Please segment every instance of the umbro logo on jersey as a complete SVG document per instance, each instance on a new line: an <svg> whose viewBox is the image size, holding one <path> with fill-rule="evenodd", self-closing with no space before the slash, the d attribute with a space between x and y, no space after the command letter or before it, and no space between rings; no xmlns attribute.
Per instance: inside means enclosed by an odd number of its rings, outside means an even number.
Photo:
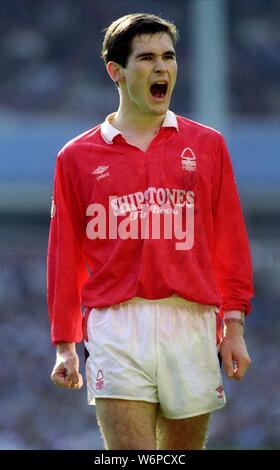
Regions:
<svg viewBox="0 0 280 470"><path fill-rule="evenodd" d="M105 172L109 167L107 166L98 166L93 172L92 170L92 174L99 175Z"/></svg>
<svg viewBox="0 0 280 470"><path fill-rule="evenodd" d="M98 166L93 172L92 170L92 174L96 175L96 179L98 182L98 180L109 176L111 174L108 172L105 173L105 171L110 167L108 166Z"/></svg>
<svg viewBox="0 0 280 470"><path fill-rule="evenodd" d="M191 172L196 171L196 157L192 149L190 148L185 148L182 153L180 157L181 157L182 168L183 170Z"/></svg>

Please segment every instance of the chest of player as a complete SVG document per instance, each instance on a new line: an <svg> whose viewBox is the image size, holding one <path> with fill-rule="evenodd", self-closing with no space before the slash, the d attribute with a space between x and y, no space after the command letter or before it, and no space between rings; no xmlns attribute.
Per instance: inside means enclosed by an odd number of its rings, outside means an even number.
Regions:
<svg viewBox="0 0 280 470"><path fill-rule="evenodd" d="M211 156L201 147L193 145L186 141L181 141L170 139L163 143L155 139L145 152L131 145L123 145L114 144L101 149L97 148L88 148L83 155L83 163L82 168L78 169L80 183L80 194L86 207L90 204L97 203L107 206L110 197L122 198L127 202L134 200L139 204L146 201L148 193L149 199L153 204L154 196L162 203L168 198L178 203L185 199L188 192L194 193L197 197L209 200L211 196L211 185L212 171Z"/></svg>

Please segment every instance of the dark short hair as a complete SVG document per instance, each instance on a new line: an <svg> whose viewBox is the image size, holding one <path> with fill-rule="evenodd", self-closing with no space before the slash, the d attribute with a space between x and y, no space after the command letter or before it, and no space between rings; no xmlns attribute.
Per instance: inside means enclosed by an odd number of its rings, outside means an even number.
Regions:
<svg viewBox="0 0 280 470"><path fill-rule="evenodd" d="M127 66L127 60L131 52L131 47L134 37L143 34L154 34L160 32L167 33L170 37L175 48L178 37L179 37L176 26L172 23L160 17L151 14L137 13L133 13L122 17L114 21L106 30L102 50L102 56L106 64L110 61L114 61L123 67Z"/></svg>

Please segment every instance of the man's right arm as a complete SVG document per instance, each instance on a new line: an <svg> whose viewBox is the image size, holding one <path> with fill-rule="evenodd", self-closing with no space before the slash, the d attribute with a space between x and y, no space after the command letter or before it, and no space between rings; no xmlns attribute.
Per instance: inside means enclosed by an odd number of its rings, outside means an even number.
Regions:
<svg viewBox="0 0 280 470"><path fill-rule="evenodd" d="M48 309L51 326L51 335L53 344L57 346L56 361L50 379L58 386L77 389L81 387L83 383L79 370L79 360L75 344L82 340L81 289L88 275L83 259L82 247L84 239L83 222L84 212L70 168L66 167L65 154L63 150L59 153L56 163L54 182L53 207L50 228L47 265L47 287Z"/></svg>
<svg viewBox="0 0 280 470"><path fill-rule="evenodd" d="M51 380L55 385L67 388L76 389L80 389L83 384L83 380L81 375L79 372L79 359L78 355L76 351L76 344L69 342L59 342L56 347L57 348L56 355L56 362L51 375Z"/></svg>
<svg viewBox="0 0 280 470"><path fill-rule="evenodd" d="M85 212L73 174L73 170L67 159L69 155L61 151L57 158L54 181L53 210L50 227L47 263L47 287L48 309L51 326L51 333L53 345L59 342L79 342L83 339L82 326L81 299L81 289L88 277L88 273L83 258L83 246L86 233L83 224Z"/></svg>

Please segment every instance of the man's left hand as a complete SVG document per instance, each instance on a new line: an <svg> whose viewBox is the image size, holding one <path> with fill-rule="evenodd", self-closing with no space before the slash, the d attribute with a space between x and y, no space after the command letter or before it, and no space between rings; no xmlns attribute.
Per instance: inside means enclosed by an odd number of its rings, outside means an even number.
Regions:
<svg viewBox="0 0 280 470"><path fill-rule="evenodd" d="M244 376L247 370L251 363L251 360L247 350L246 344L243 335L243 327L237 323L230 323L228 322L225 328L225 336L221 344L220 349L220 353L222 357L225 372L228 378L234 379L240 381Z"/></svg>

